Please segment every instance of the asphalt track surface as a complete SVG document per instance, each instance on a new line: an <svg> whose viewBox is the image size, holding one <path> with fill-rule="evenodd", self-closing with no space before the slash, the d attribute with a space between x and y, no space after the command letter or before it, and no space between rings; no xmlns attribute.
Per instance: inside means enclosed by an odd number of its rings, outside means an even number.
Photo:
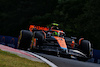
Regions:
<svg viewBox="0 0 100 67"><path fill-rule="evenodd" d="M88 62L84 62L76 60L66 58L58 57L51 55L44 54L40 53L36 53L36 54L41 56L47 59L59 67L100 67L100 64L97 64Z"/></svg>

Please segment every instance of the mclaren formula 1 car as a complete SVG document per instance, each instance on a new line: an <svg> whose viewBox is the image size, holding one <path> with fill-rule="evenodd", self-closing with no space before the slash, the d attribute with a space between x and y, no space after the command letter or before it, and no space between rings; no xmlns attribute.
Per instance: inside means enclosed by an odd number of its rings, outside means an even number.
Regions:
<svg viewBox="0 0 100 67"><path fill-rule="evenodd" d="M76 38L77 37L70 37L72 38L66 37L65 32L62 32L64 31L58 29L58 25L56 24L54 25L50 28L38 26L32 25L30 25L29 30L22 30L21 29L19 38L18 43L18 48L21 49L27 50L28 49L32 50L36 49L40 50L56 52L58 54L56 55L65 54L70 56L74 56L77 57L78 60L83 60L85 61L92 57L93 53L91 46L91 45L90 41L86 40L83 39L85 38L80 38L78 41L78 43L75 42Z"/></svg>

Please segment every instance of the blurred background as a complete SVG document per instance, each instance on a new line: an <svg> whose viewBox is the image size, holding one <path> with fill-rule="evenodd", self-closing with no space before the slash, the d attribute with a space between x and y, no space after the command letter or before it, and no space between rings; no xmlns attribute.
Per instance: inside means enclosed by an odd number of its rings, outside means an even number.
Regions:
<svg viewBox="0 0 100 67"><path fill-rule="evenodd" d="M67 36L69 37L74 36L79 37L77 38L83 37L88 40L90 40L93 45L93 48L96 49L100 49L100 16L100 0L0 0L0 35L4 35L9 36L18 37L19 35L20 30L24 29L28 29L28 28L30 24L34 24L44 26L48 26L52 23L55 22L60 24L60 28L65 31Z"/></svg>

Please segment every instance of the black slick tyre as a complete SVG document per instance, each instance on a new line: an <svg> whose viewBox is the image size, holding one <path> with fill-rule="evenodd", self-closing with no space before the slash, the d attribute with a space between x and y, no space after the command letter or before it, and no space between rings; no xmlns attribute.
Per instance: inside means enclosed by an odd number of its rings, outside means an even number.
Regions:
<svg viewBox="0 0 100 67"><path fill-rule="evenodd" d="M37 38L37 43L40 47L43 43L44 39L44 34L43 36L42 31L36 31L35 34L35 38Z"/></svg>
<svg viewBox="0 0 100 67"><path fill-rule="evenodd" d="M31 41L32 39L33 33L27 30L21 30L20 32L20 36L18 41L19 43L18 44L18 48L21 49L28 50L26 49L30 48Z"/></svg>
<svg viewBox="0 0 100 67"><path fill-rule="evenodd" d="M91 54L90 55L91 51L91 48L92 50L90 41L86 40L82 40L80 46L80 50L88 57L84 58L86 57L78 57L77 59L81 61L86 61L90 58Z"/></svg>

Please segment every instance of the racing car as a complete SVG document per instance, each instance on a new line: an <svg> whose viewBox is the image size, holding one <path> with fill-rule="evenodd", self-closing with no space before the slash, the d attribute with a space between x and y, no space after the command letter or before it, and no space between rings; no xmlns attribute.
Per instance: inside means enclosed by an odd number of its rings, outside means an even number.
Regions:
<svg viewBox="0 0 100 67"><path fill-rule="evenodd" d="M36 49L40 50L56 52L58 54L56 55L65 54L69 56L72 56L77 57L78 61L79 60L85 61L89 59L93 56L93 49L92 49L90 41L86 40L83 39L85 38L80 38L78 41L78 43L75 42L77 38L75 37L70 37L72 38L66 37L66 36L65 32L62 30L61 30L57 27L60 25L56 23L52 23L52 27L51 28L39 26L34 25L30 25L29 30L22 30L20 31L20 35L18 39L18 48L21 49L27 50L28 49L32 50Z"/></svg>

